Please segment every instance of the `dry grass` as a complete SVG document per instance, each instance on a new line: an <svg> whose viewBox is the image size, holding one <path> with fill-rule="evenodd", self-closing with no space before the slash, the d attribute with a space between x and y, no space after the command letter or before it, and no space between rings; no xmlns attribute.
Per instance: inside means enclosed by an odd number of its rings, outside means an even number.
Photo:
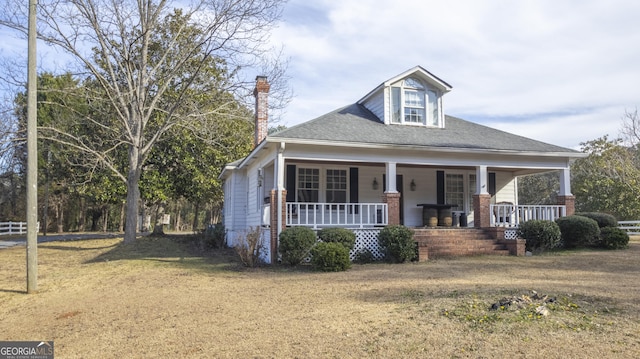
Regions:
<svg viewBox="0 0 640 359"><path fill-rule="evenodd" d="M144 239L133 245L122 245L118 239L47 243L39 246L39 294L25 295L25 247L0 250L0 340L55 340L56 358L165 357L258 358L336 358L388 357L491 358L495 357L640 358L640 238L636 238L627 251L577 251L529 257L479 257L437 260L418 264L390 265L385 264L357 265L344 273L322 273L279 267L244 270L230 253L199 256L187 240L174 237ZM529 309L489 311L489 305L506 296L529 294L531 290L558 298L549 316L540 318Z"/></svg>

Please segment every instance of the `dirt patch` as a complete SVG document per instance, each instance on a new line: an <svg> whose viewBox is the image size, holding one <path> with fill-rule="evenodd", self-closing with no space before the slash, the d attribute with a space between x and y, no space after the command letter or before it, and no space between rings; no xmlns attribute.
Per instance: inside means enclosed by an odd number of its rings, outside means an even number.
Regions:
<svg viewBox="0 0 640 359"><path fill-rule="evenodd" d="M25 248L19 247L0 250L0 332L3 340L55 340L56 355L63 358L106 357L324 358L401 357L556 357L560 352L564 358L602 357L627 358L640 357L640 244L635 239L627 251L573 251L529 257L471 257L398 265L379 264L357 265L343 273L321 273L278 266L244 270L229 250L202 255L186 236L140 239L135 245L123 245L119 239L48 243L39 246L39 294L25 295ZM532 294L532 290L556 299L550 315L529 317L529 305L517 310L490 309L500 299Z"/></svg>

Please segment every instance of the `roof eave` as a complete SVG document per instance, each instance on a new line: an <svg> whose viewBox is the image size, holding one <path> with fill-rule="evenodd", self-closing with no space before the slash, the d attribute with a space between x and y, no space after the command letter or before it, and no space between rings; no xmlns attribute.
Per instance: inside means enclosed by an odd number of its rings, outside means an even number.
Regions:
<svg viewBox="0 0 640 359"><path fill-rule="evenodd" d="M521 151L511 150L489 149L485 149L458 147L444 147L413 145L389 144L384 144L357 142L349 142L325 140L316 140L292 138L278 138L276 139L269 139L269 142L284 142L288 144L316 145L321 146L337 146L355 148L382 149L419 150L437 152L463 153L486 154L499 154L506 155L556 157L585 158L588 154L580 152L565 152Z"/></svg>

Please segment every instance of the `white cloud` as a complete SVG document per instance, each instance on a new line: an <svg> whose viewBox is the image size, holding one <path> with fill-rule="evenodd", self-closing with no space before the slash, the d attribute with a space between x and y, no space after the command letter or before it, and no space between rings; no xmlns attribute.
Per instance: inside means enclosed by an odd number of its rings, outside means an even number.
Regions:
<svg viewBox="0 0 640 359"><path fill-rule="evenodd" d="M416 65L423 66L452 85L454 90L445 97L446 113L468 119L512 118L506 121L482 123L556 144L575 148L580 143L607 134L616 135L624 110L636 107L640 98L640 68L636 65L640 50L635 44L640 43L640 4L621 0L549 1L454 0L449 2L421 1L372 1L348 0L315 2L312 7L304 0L290 0L285 11L284 21L273 40L285 45L285 52L291 59L292 86L297 95L283 117L285 124L292 125L311 119L337 108L354 102L383 81ZM562 133L554 137L549 133Z"/></svg>

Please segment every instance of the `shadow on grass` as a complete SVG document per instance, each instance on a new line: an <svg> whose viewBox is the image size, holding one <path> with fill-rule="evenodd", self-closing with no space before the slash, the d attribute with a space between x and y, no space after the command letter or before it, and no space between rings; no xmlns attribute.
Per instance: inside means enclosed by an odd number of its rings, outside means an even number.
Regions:
<svg viewBox="0 0 640 359"><path fill-rule="evenodd" d="M18 290L4 289L0 289L0 293L8 293L23 294L27 294L27 291L25 290Z"/></svg>
<svg viewBox="0 0 640 359"><path fill-rule="evenodd" d="M108 245L110 246L92 247L70 246L64 246L52 244L48 244L44 243L46 244L39 244L38 247L40 248L57 250L66 251L88 251L105 249L114 248L118 246L118 244Z"/></svg>
<svg viewBox="0 0 640 359"><path fill-rule="evenodd" d="M199 236L193 235L186 235L171 234L160 236L150 236L138 238L135 242L131 243L118 242L109 250L84 263L95 263L113 261L147 261L190 269L212 272L223 271L239 271L243 268L232 249L221 249L206 251L201 248Z"/></svg>

